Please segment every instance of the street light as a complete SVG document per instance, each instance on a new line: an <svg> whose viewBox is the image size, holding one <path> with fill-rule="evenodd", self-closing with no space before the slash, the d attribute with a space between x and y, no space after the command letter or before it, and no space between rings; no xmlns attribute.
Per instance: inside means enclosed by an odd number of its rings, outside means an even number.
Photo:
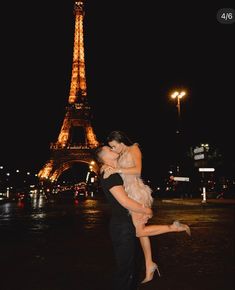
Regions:
<svg viewBox="0 0 235 290"><path fill-rule="evenodd" d="M176 104L178 112L178 117L180 118L181 111L180 106L180 101L182 97L186 95L186 92L185 91L181 91L180 93L177 91L175 91L175 92L171 94L171 98L176 99L177 97L177 106Z"/></svg>
<svg viewBox="0 0 235 290"><path fill-rule="evenodd" d="M171 94L171 98L173 99L177 99L177 105L176 105L178 113L178 127L176 131L177 134L181 133L180 132L181 115L181 111L180 102L182 98L186 95L186 92L184 91L179 91L181 92L175 91ZM182 145L182 141L180 137L181 134L179 134L177 139L178 139L177 145L178 149L177 151L178 151L177 173L179 174L179 167L180 159L181 154L180 153Z"/></svg>

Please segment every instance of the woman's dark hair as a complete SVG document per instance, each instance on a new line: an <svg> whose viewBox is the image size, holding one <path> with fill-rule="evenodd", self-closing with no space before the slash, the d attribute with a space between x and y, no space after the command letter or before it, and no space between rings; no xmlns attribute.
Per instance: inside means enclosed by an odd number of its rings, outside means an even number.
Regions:
<svg viewBox="0 0 235 290"><path fill-rule="evenodd" d="M108 143L112 141L115 141L119 143L123 143L128 146L132 145L134 144L124 132L120 131L112 131L108 136L106 140L107 140Z"/></svg>

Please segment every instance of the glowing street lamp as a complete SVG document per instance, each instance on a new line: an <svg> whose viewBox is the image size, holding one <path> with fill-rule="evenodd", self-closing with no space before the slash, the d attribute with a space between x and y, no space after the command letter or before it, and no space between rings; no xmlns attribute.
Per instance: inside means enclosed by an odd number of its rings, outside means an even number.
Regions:
<svg viewBox="0 0 235 290"><path fill-rule="evenodd" d="M186 92L185 91L181 91L180 93L177 91L175 91L175 92L171 94L171 98L176 99L177 97L177 106L176 104L178 112L178 117L180 118L181 111L180 106L180 101L182 97L186 95Z"/></svg>
<svg viewBox="0 0 235 290"><path fill-rule="evenodd" d="M181 109L180 104L181 100L186 94L186 92L184 91L175 91L171 94L171 98L177 100L177 105L176 105L178 113L178 129L176 131L177 135L178 134L180 133L181 113ZM182 141L180 137L181 134L179 134L177 140L178 154L177 171L179 175L179 170L180 158L181 154L180 153L181 149L180 149L182 144L181 143Z"/></svg>

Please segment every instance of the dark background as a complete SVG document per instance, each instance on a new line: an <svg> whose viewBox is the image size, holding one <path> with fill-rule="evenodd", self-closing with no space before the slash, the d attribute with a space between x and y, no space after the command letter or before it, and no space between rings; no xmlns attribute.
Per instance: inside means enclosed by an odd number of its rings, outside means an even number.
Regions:
<svg viewBox="0 0 235 290"><path fill-rule="evenodd" d="M219 149L230 167L234 154L234 24L222 24L217 21L216 14L220 8L233 7L231 1L218 1L207 4L203 1L187 2L131 1L86 0L84 26L86 72L88 92L88 99L93 111L93 125L98 140L102 142L110 131L119 129L125 131L132 139L140 144L143 152L144 173L152 179L165 173L175 154L175 133L177 121L176 103L170 99L170 91L178 88L187 90L187 96L181 101L183 138L185 147L195 146L205 142ZM1 85L0 118L1 126L0 163L9 168L27 168L39 171L50 155L49 149L50 143L56 141L63 121L69 93L72 62L74 28L73 1L48 1L42 2L18 1L1 3Z"/></svg>

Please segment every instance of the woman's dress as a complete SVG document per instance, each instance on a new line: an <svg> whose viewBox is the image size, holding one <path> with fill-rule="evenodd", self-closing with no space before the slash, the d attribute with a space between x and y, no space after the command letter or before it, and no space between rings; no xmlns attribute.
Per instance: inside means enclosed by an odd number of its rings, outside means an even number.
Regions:
<svg viewBox="0 0 235 290"><path fill-rule="evenodd" d="M125 174L121 174L121 176L124 182L124 187L129 197L137 201L147 207L151 207L153 202L153 198L151 194L152 192L151 188L143 182L143 181L139 175ZM135 164L129 149L121 155L120 156L118 160L118 165L120 168L124 168L133 167Z"/></svg>

